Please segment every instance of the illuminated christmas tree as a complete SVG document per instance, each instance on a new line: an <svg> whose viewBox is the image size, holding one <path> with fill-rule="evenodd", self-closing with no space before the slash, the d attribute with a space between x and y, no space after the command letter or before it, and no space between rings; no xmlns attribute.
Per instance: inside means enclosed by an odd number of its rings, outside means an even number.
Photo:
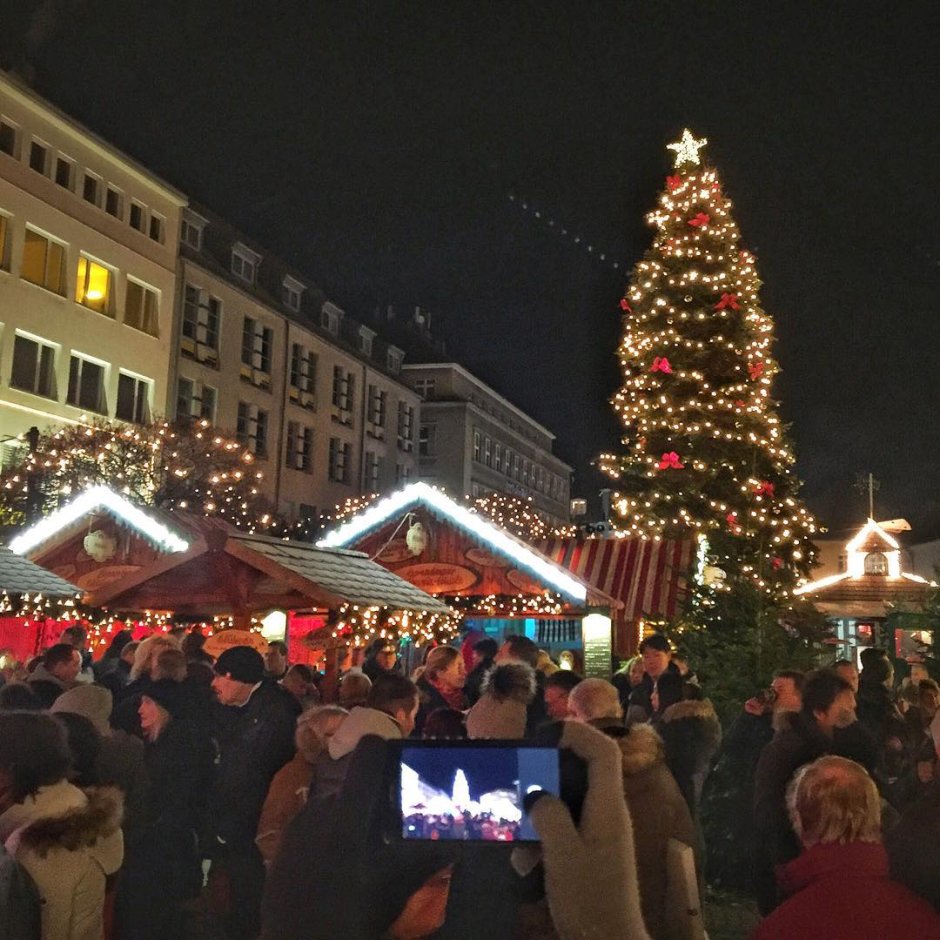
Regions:
<svg viewBox="0 0 940 940"><path fill-rule="evenodd" d="M686 130L680 141L668 147L675 152L675 169L647 222L656 230L652 247L635 267L622 303L624 331L619 351L625 382L612 401L624 427L624 453L601 455L600 466L618 484L614 503L621 532L646 538L706 537L712 584L746 578L766 596L782 597L812 562L815 520L800 501L794 459L772 397L772 382L779 368L773 358L773 322L761 307L755 257L744 248L716 169L701 162L700 152L705 143Z"/></svg>
<svg viewBox="0 0 940 940"><path fill-rule="evenodd" d="M102 484L143 504L171 510L180 509L200 515L219 516L247 531L268 531L280 524L260 489L263 476L249 450L204 422L178 424L156 421L146 426L104 421L93 425L54 427L41 434L19 462L0 473L0 519L7 525L21 525L29 516L48 513L89 485Z"/></svg>

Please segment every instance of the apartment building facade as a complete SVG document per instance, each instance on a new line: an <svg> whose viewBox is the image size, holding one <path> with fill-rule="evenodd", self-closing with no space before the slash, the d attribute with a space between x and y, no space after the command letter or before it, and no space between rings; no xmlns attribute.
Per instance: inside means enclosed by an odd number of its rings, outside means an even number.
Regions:
<svg viewBox="0 0 940 940"><path fill-rule="evenodd" d="M420 478L434 485L444 486L452 495L474 498L494 492L532 500L534 507L543 515L557 522L569 522L571 467L552 454L553 434L460 365L449 363L405 364L403 371L411 385L422 398L418 445Z"/></svg>
<svg viewBox="0 0 940 940"><path fill-rule="evenodd" d="M7 441L33 426L87 422L99 417L140 422L167 411L180 213L186 197L11 78L0 72L0 439Z"/></svg>
<svg viewBox="0 0 940 940"><path fill-rule="evenodd" d="M190 206L183 214L180 243L179 316L174 341L175 417L204 418L234 435L255 454L263 475L262 490L282 514L294 521L308 521L352 496L385 491L415 476L419 396L401 377L404 353L364 324L352 320L312 282L208 211Z"/></svg>

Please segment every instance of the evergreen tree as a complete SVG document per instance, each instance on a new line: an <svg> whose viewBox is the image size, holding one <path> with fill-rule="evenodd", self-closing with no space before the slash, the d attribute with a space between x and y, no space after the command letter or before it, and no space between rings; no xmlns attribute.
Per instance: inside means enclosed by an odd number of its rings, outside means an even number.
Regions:
<svg viewBox="0 0 940 940"><path fill-rule="evenodd" d="M685 131L681 141L668 146L676 152L674 173L668 177L657 208L646 217L656 233L652 246L635 268L622 302L624 331L619 351L625 382L612 401L624 427L624 453L602 455L599 466L618 483L614 504L623 533L648 538L707 538L711 579L714 586L750 585L763 597L779 601L810 567L814 551L811 539L817 524L799 499L793 454L770 392L778 368L772 356L773 322L761 307L755 257L741 245L739 232L715 168L701 164L699 152L704 143Z"/></svg>

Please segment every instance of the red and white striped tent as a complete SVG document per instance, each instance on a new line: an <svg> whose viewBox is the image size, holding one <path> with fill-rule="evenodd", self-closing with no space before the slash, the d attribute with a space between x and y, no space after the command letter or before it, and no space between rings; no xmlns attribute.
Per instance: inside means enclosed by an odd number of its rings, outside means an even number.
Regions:
<svg viewBox="0 0 940 940"><path fill-rule="evenodd" d="M615 628L614 648L617 655L626 656L634 654L640 638L640 621L647 618L664 619L672 618L682 611L688 593L687 582L695 562L695 542L664 540L657 541L628 538L574 538L549 540L540 546L542 552L580 578L623 603L623 608L613 612Z"/></svg>

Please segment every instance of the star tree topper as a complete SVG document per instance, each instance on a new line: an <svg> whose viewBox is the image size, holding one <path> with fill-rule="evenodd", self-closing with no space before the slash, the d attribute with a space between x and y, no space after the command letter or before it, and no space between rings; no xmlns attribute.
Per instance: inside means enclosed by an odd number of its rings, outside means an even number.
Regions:
<svg viewBox="0 0 940 940"><path fill-rule="evenodd" d="M667 145L667 149L676 151L675 162L675 167L679 168L687 162L696 165L700 164L699 150L707 144L707 139L695 139L689 129L685 128L681 140Z"/></svg>

